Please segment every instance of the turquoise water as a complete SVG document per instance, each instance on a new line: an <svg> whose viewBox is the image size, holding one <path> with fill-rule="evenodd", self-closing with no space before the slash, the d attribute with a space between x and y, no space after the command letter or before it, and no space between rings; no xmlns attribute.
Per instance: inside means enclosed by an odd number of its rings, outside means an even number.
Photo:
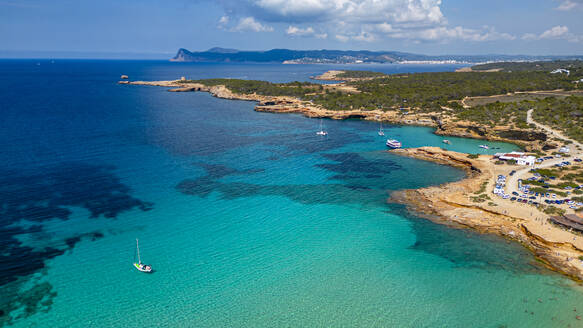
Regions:
<svg viewBox="0 0 583 328"><path fill-rule="evenodd" d="M180 65L158 62L57 62L53 66L26 61L2 61L0 73L24 81L34 80L34 86L16 83L0 88L6 110L0 131L2 167L0 241L6 251L0 256L1 323L22 327L104 327L117 326L252 327L297 326L462 327L580 327L575 317L583 300L583 290L569 280L542 268L525 248L496 237L447 228L410 215L402 206L386 203L391 191L433 185L464 178L463 172L450 167L396 156L387 151L374 123L355 120L343 121L324 120L329 137L317 137L318 121L294 115L253 112L254 103L216 99L204 93L170 93L161 88L115 85L119 72L154 80L179 69L188 71L190 76L229 75L253 78L304 79L330 67L269 65ZM385 133L402 141L405 147L445 145L429 128L386 126ZM154 266L154 274L142 274L132 267L136 237L140 239L142 259ZM479 140L451 138L453 151L482 152ZM489 153L517 149L510 144L492 143ZM435 66L418 66L415 70L433 70Z"/></svg>

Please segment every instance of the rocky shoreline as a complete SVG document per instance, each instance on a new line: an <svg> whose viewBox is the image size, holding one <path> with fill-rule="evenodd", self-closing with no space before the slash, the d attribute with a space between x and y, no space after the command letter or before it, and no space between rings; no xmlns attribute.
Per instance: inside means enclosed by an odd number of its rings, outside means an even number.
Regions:
<svg viewBox="0 0 583 328"><path fill-rule="evenodd" d="M277 113L296 113L312 118L326 118L339 120L348 119L360 119L372 121L380 121L391 124L433 127L437 135L478 139L513 143L527 150L533 150L542 149L546 144L547 136L543 133L527 130L511 129L503 127L493 128L479 125L474 122L445 122L435 113L409 113L401 111L363 110L358 109L341 111L329 110L319 105L292 97L280 96L267 96L255 94L242 94L234 93L222 85L208 86L198 83L190 83L179 80L165 81L133 81L121 80L118 84L142 85L168 87L170 92L208 92L213 96L224 99L256 101L255 111ZM342 88L342 85L332 85L327 87Z"/></svg>
<svg viewBox="0 0 583 328"><path fill-rule="evenodd" d="M412 212L421 217L456 228L469 228L479 232L496 234L520 243L532 251L535 257L551 269L568 276L578 282L583 281L583 262L578 259L583 253L583 242L575 239L573 234L547 222L547 215L532 207L522 207L513 203L506 204L501 200L491 204L473 202L472 198L482 191L489 195L489 184L499 172L500 168L492 163L491 156L483 155L471 160L467 155L432 147L423 147L390 151L395 154L457 167L466 171L468 176L463 180L442 185L418 189L397 191L392 194L389 202L404 204Z"/></svg>
<svg viewBox="0 0 583 328"><path fill-rule="evenodd" d="M438 186L412 190L405 190L393 193L390 201L404 204L418 215L438 223L460 228L470 228L483 233L493 233L519 242L532 251L538 259L550 268L566 275L577 281L583 281L583 267L578 259L583 253L583 238L575 243L568 242L574 235L546 222L546 214L537 211L534 221L531 208L513 208L510 202L509 206L488 205L472 202L471 197L486 183L499 173L500 167L491 163L491 156L483 155L471 160L467 155L432 147L421 148L393 150L395 154L462 168L468 173L468 177L460 181ZM403 114L398 111L365 111L361 110L339 111L328 110L310 102L291 97L233 93L223 85L209 86L177 80L172 81L120 81L121 84L157 86L168 87L170 92L207 92L218 98L258 102L255 111L278 113L296 113L315 118L345 119L354 118L387 122L392 124L436 127L436 134L447 136L456 136L515 143L527 149L541 149L541 144L537 138L546 140L546 136L536 136L534 131L515 131L498 129L506 133L518 133L523 140L504 138L499 136L496 129L478 126L470 122L442 122L438 117L427 114ZM486 190L492 189L486 185Z"/></svg>
<svg viewBox="0 0 583 328"><path fill-rule="evenodd" d="M338 81L351 82L371 80L376 79L380 77L385 77L383 76L360 77L340 77L338 76L347 72L343 70L330 70L322 74L311 78L315 80L330 81Z"/></svg>

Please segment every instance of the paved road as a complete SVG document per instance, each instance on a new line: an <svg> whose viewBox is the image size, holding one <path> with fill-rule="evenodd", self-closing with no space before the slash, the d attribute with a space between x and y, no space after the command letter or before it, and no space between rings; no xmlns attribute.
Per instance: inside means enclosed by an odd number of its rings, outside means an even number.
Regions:
<svg viewBox="0 0 583 328"><path fill-rule="evenodd" d="M533 108L527 111L527 123L531 125L531 123L544 130L551 136L555 136L564 140L570 140L572 143L569 148L571 157L569 159L561 158L555 158L547 160L540 164L535 164L534 168L546 168L551 167L566 160L572 161L572 157L577 157L581 158L583 154L583 147L580 143L565 136L561 133L533 120L532 117ZM534 167L528 166L517 170L513 176L507 177L505 192L509 194L514 191L518 191L518 180L520 179L527 180L529 171Z"/></svg>

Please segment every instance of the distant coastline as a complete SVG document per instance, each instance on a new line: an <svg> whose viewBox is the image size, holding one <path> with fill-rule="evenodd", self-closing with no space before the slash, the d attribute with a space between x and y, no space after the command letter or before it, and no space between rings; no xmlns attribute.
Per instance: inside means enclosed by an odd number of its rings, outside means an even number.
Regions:
<svg viewBox="0 0 583 328"><path fill-rule="evenodd" d="M407 64L470 64L515 61L541 61L583 59L582 55L563 56L504 55L500 54L486 55L427 55L393 51L369 51L363 50L359 51L343 50L303 50L275 49L264 51L245 51L215 47L204 51L197 52L181 48L170 61L181 62L263 62L290 64L380 64L384 63Z"/></svg>

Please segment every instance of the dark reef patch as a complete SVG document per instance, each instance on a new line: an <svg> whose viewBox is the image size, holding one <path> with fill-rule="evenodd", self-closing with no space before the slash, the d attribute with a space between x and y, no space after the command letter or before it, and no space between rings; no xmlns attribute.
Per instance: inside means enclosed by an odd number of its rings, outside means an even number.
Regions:
<svg viewBox="0 0 583 328"><path fill-rule="evenodd" d="M324 154L323 156L328 159L338 163L334 163L318 164L317 166L336 173L343 174L351 173L357 175L356 176L375 179L380 177L384 174L389 174L394 171L402 169L402 167L394 161L389 159L383 158L368 159L357 153L340 153L338 154Z"/></svg>
<svg viewBox="0 0 583 328"><path fill-rule="evenodd" d="M81 233L62 240L53 240L43 235L42 222L50 220L70 220L72 213L70 207L84 208L89 212L91 218L116 218L119 214L136 208L145 211L152 209L152 203L142 201L130 195L131 189L122 183L114 173L113 167L74 163L40 170L27 172L12 170L0 171L0 250L0 289L8 284L15 284L26 281L26 277L42 270L45 266L45 261L62 254L84 238L95 240L104 236L102 232ZM33 287L27 295L18 295L18 299L3 299L2 311L6 316L20 304L26 307L26 313L31 314L40 306L38 302L44 299L43 293L52 293L47 286ZM18 237L24 234L37 234L39 244L33 247L22 244ZM20 222L29 222L33 224L20 225Z"/></svg>
<svg viewBox="0 0 583 328"><path fill-rule="evenodd" d="M260 195L265 196L283 196L300 203L309 204L323 203L328 204L338 204L355 203L359 204L372 203L380 203L388 196L385 190L375 189L359 184L320 184L310 185L306 184L298 185L261 185L239 182L224 183L218 180L223 177L236 174L250 174L261 172L260 170L246 170L242 171L219 165L212 165L204 164L207 175L194 179L185 179L175 187L183 194L206 197L213 192L218 192L223 199L233 199Z"/></svg>
<svg viewBox="0 0 583 328"><path fill-rule="evenodd" d="M264 169L258 169L238 170L233 168L218 164L212 164L202 163L198 165L204 168L208 176L214 179L218 179L226 176L233 175L245 175L250 174L261 173L265 171Z"/></svg>
<svg viewBox="0 0 583 328"><path fill-rule="evenodd" d="M196 180L185 180L177 185L177 189L184 194L202 197L206 197L212 192L219 192L222 199L235 199L244 197L263 196L283 196L300 203L309 204L354 204L381 203L387 195L386 191L360 186L337 184L309 185L258 185L246 183L224 183L211 179L201 178Z"/></svg>

